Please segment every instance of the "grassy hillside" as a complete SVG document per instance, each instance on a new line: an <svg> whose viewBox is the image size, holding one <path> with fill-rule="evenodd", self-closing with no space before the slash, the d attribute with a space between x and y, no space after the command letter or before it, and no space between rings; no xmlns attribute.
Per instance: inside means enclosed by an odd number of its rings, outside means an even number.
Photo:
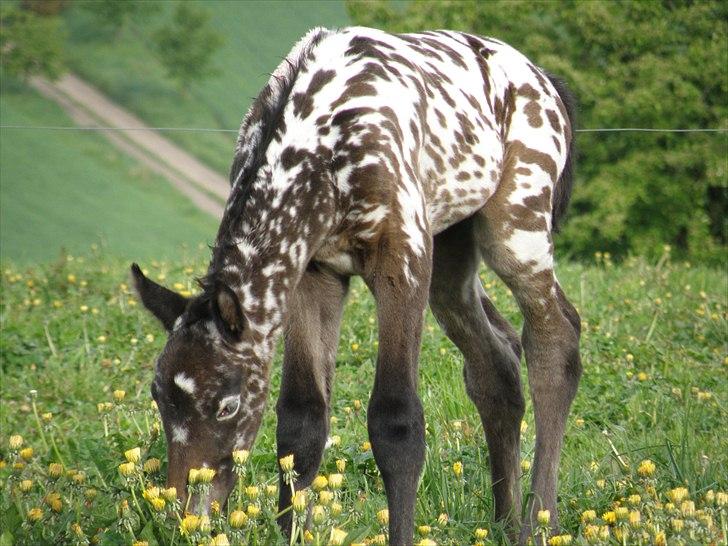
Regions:
<svg viewBox="0 0 728 546"><path fill-rule="evenodd" d="M158 3L159 11L141 20L134 20L118 35L98 28L78 1L65 13L71 40L69 51L71 67L121 104L135 112L151 125L221 128L237 128L250 102L267 80L268 76L298 39L310 29L317 26L338 27L349 23L342 0L282 2L270 1L200 1L190 2L211 12L213 25L226 42L214 58L219 74L195 85L184 95L166 78L164 70L155 58L150 46L152 33L164 20L168 20L175 4L171 2ZM231 160L235 133L169 133L170 137L217 170L227 172Z"/></svg>
<svg viewBox="0 0 728 546"><path fill-rule="evenodd" d="M91 243L99 245L116 255L130 258L179 257L182 243L194 248L214 238L216 221L199 211L166 182L116 150L102 136L90 133L2 129L0 152L0 258L4 263L9 259L22 262L48 261L57 257L62 248L71 253L87 252ZM53 103L41 97L28 88L5 80L0 93L0 116L7 125L74 125L65 113Z"/></svg>
<svg viewBox="0 0 728 546"><path fill-rule="evenodd" d="M724 272L671 261L667 253L657 265L636 258L619 267L603 259L589 266L563 265L558 274L582 316L584 374L568 425L559 490L564 531L575 536L574 544L664 544L665 533L669 544L723 544L728 520L728 444L724 430L727 414L726 298ZM165 341L160 327L141 309L126 285L126 264L102 255L23 271L8 264L2 274L0 325L3 331L0 431L0 528L33 544L50 540L81 545L83 537L97 536L105 544L128 544L142 539L152 544L209 544L206 532L180 536L173 502L151 504L152 484L162 484L166 467L164 442L149 392L155 358ZM427 461L419 491L416 521L438 545L476 544L475 529L484 528L489 536L480 544L503 544L500 528L493 524L487 452L478 415L463 390L461 357L428 315L423 341L420 390L427 420ZM332 431L341 441L326 453L322 474L337 472L336 459L346 462L344 488L334 492L342 514L326 508L324 523L313 527L314 544L327 544L332 526L348 532L345 544L368 538L381 545L376 513L386 506L381 482L366 442L365 411L372 382L376 345L374 302L358 281L352 287L341 337L333 396ZM275 485L274 415L270 406L248 466L244 485L257 484L260 489L234 494L227 510L254 506L243 529L231 527L226 513L212 516L212 525L236 544L277 544L272 494L265 487ZM205 254L183 261L147 264L151 276L181 290L190 289L191 276L204 270ZM123 451L141 446L142 459L161 458L161 472L135 465L132 479L121 478L117 466L124 461ZM522 427L523 487L527 489L534 448L533 412L529 406ZM519 321L514 303L503 284L485 273L484 284L499 308L514 322ZM24 463L18 449L9 449L9 434L20 434L33 451ZM280 379L278 362L273 368L272 395L275 399ZM66 473L59 478L51 476L49 463L61 463ZM464 465L460 479L452 469L457 461Z"/></svg>

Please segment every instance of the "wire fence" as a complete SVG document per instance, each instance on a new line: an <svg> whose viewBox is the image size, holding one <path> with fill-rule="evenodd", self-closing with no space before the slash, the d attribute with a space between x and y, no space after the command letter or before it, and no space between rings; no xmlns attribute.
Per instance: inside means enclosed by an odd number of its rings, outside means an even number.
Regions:
<svg viewBox="0 0 728 546"><path fill-rule="evenodd" d="M126 127L104 126L44 126L22 125L0 125L0 129L35 130L62 131L141 131L219 133L237 133L239 129L187 127ZM574 129L575 133L602 133L625 132L668 133L728 133L728 128L680 128L676 129L664 128L620 127L622 128L592 128Z"/></svg>

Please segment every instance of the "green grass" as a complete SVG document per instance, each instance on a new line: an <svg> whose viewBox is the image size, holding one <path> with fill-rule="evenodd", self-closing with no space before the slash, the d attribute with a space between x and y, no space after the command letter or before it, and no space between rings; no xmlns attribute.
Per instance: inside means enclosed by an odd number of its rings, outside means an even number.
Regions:
<svg viewBox="0 0 728 546"><path fill-rule="evenodd" d="M64 132L2 129L0 153L0 259L27 262L52 259L58 256L62 248L71 253L87 252L91 244L107 248L109 252L128 258L179 257L182 243L194 248L211 240L215 232L215 220L199 211L164 180L121 153L98 134L68 131ZM26 87L5 79L0 94L0 116L7 125L73 125L67 115L57 106Z"/></svg>
<svg viewBox="0 0 728 546"><path fill-rule="evenodd" d="M590 529L579 522L582 511L593 508L599 517L621 505L642 512L639 528L618 522L608 527L612 538L599 544L651 544L665 531L670 544L726 543L726 497L719 494L720 508L707 492L727 490L728 441L726 437L726 273L690 264L672 263L667 255L656 265L635 258L620 266L603 260L591 265L562 264L558 275L584 319L582 343L584 374L568 425L560 474L560 505L563 527L581 545ZM108 544L130 544L133 536L153 544L187 543L175 530L176 520L168 510L156 515L140 496L139 482L126 483L117 472L124 450L141 445L143 457L159 457L165 470L165 449L149 393L154 361L165 340L159 326L136 304L126 285L126 264L102 254L28 269L7 264L2 274L2 398L0 458L7 462L1 471L0 527L31 544L53 537L69 544L79 540L72 525ZM492 509L487 454L477 413L463 391L461 357L428 315L422 349L420 390L427 419L427 459L417 501L417 525L431 525L431 537L439 544L475 544L474 529L484 527L495 544L503 540L499 526L491 523ZM374 305L362 283L355 282L351 291L342 331L333 398L333 434L339 435L342 443L326 453L323 473L335 472L335 459L347 461L344 489L336 495L344 510L315 531L326 537L332 524L350 533L346 543L381 533L375 514L386 505L371 453L359 447L366 441L365 409L372 381L376 333ZM274 413L270 406L248 466L246 483L275 484ZM147 263L151 277L190 290L192 276L203 272L206 255L179 262ZM272 499L257 499L263 511L244 531L245 544L276 543ZM520 321L513 300L501 282L484 273L483 280L495 303L513 322ZM8 448L8 435L20 433L35 452L26 466L14 468L18 453ZM532 462L534 445L533 414L528 407L522 443L522 458ZM683 502L668 504L671 489L683 485L700 510L695 516ZM46 470L51 462L62 462L69 474L55 482ZM34 505L43 508L43 523L20 525ZM53 513L44 497L50 490L61 494L61 513ZM636 470L643 459L655 461L655 475L641 478ZM33 409L54 414L51 420L38 427ZM272 376L272 399L280 382L279 354ZM221 518L213 518L213 525L231 537L233 531ZM452 464L461 461L464 467L462 482L453 475ZM30 493L17 489L20 479L32 480ZM112 409L99 415L96 404L112 401ZM613 537L627 528L632 534L625 543ZM124 402L114 402L114 389L126 390ZM163 483L163 474L149 474L147 483ZM80 485L73 482L80 469L86 474ZM625 498L636 493L641 498L631 506ZM525 492L530 475L527 469L521 479ZM442 512L450 518L445 526L437 523ZM677 532L673 520L683 521L684 530ZM89 487L100 493L88 501ZM116 509L128 503L120 519ZM241 503L234 495L231 510Z"/></svg>
<svg viewBox="0 0 728 546"><path fill-rule="evenodd" d="M297 40L315 26L338 27L349 23L343 1L281 1L218 1L192 2L212 13L212 25L226 41L213 60L219 74L195 84L184 94L166 76L162 65L154 56L151 37L155 29L170 19L175 3L159 3L159 11L141 19L132 21L119 35L99 28L80 3L76 3L65 13L70 32L69 59L71 68L153 126L195 127L236 129L251 101L258 93L273 70ZM236 133L173 133L166 134L216 170L227 173L231 160Z"/></svg>

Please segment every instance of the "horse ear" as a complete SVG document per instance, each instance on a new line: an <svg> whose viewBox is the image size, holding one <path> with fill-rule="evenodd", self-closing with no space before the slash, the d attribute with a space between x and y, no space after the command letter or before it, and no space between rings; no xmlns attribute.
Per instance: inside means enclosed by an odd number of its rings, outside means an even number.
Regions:
<svg viewBox="0 0 728 546"><path fill-rule="evenodd" d="M178 317L182 315L188 303L188 299L162 286L147 278L136 263L133 263L131 267L131 275L133 284L143 304L163 325L168 332L171 332Z"/></svg>
<svg viewBox="0 0 728 546"><path fill-rule="evenodd" d="M239 341L245 328L246 322L238 297L233 290L223 283L217 283L215 287L214 294L212 301L212 310L219 330L226 336L234 341Z"/></svg>

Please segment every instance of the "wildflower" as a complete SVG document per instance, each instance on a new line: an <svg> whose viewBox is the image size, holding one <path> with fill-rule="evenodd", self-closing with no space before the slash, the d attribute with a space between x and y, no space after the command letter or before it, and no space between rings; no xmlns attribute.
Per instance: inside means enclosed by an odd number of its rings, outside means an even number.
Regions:
<svg viewBox="0 0 728 546"><path fill-rule="evenodd" d="M336 502L332 502L329 509L332 517L336 517L340 515L342 513L343 509L342 505L340 503Z"/></svg>
<svg viewBox="0 0 728 546"><path fill-rule="evenodd" d="M521 434L525 433L527 431L528 427L528 423L524 420L522 420L520 426L520 430Z"/></svg>
<svg viewBox="0 0 728 546"><path fill-rule="evenodd" d="M57 513L62 510L62 501L59 492L50 492L44 497L44 501L50 506L53 511Z"/></svg>
<svg viewBox="0 0 728 546"><path fill-rule="evenodd" d="M521 469L523 473L528 472L531 466L531 462L526 459L525 459L521 461Z"/></svg>
<svg viewBox="0 0 728 546"><path fill-rule="evenodd" d="M654 545L657 546L666 546L667 544L665 532L661 531L657 533L656 532L654 539Z"/></svg>
<svg viewBox="0 0 728 546"><path fill-rule="evenodd" d="M597 516L596 512L593 510L585 510L581 515L581 520L582 524L585 524L595 520Z"/></svg>
<svg viewBox="0 0 728 546"><path fill-rule="evenodd" d="M251 485L252 486L247 486L245 489L245 494L249 499L253 500L257 498L259 494L259 489L257 486Z"/></svg>
<svg viewBox="0 0 728 546"><path fill-rule="evenodd" d="M483 528L477 528L474 533L476 539L480 540L484 540L487 538L488 534L488 530Z"/></svg>
<svg viewBox="0 0 728 546"><path fill-rule="evenodd" d="M572 540L572 536L568 534L562 535L557 535L549 539L548 544L551 546L567 546L571 544Z"/></svg>
<svg viewBox="0 0 728 546"><path fill-rule="evenodd" d="M249 504L246 510L247 514L250 518L255 518L259 515L261 510L259 506L255 504Z"/></svg>
<svg viewBox="0 0 728 546"><path fill-rule="evenodd" d="M286 456L279 459L279 463L281 470L285 473L289 473L293 471L294 467L294 458L293 454L291 454Z"/></svg>
<svg viewBox="0 0 728 546"><path fill-rule="evenodd" d="M708 491L707 491L704 498L706 504L711 505L715 502L715 493L712 489Z"/></svg>
<svg viewBox="0 0 728 546"><path fill-rule="evenodd" d="M635 494L628 496L627 502L632 505L637 505L641 502L641 498L640 495Z"/></svg>
<svg viewBox="0 0 728 546"><path fill-rule="evenodd" d="M443 527L448 524L449 519L448 515L445 513L441 513L438 517L438 525L442 527Z"/></svg>
<svg viewBox="0 0 728 546"><path fill-rule="evenodd" d="M328 481L326 477L321 475L317 475L314 479L311 485L314 490L317 491L323 490L328 485Z"/></svg>
<svg viewBox="0 0 728 546"><path fill-rule="evenodd" d="M82 471L77 471L79 472L74 472L71 477L72 480L75 484L80 485L84 483L86 478L86 474Z"/></svg>
<svg viewBox="0 0 728 546"><path fill-rule="evenodd" d="M333 494L331 491L323 490L319 492L319 501L322 505L327 506L332 502L333 498Z"/></svg>
<svg viewBox="0 0 728 546"><path fill-rule="evenodd" d="M229 516L229 522L231 527L235 529L239 529L245 526L248 520L248 516L241 510L234 510Z"/></svg>
<svg viewBox="0 0 728 546"><path fill-rule="evenodd" d="M388 509L383 509L379 511L378 511L376 515L378 521L380 525L385 526L387 526L389 521L389 513Z"/></svg>
<svg viewBox="0 0 728 546"><path fill-rule="evenodd" d="M149 546L149 545L148 541L135 541L133 544L133 546Z"/></svg>
<svg viewBox="0 0 728 546"><path fill-rule="evenodd" d="M634 361L634 357L631 353L627 353L626 357L625 357L628 362L632 362Z"/></svg>
<svg viewBox="0 0 728 546"><path fill-rule="evenodd" d="M616 519L619 520L625 520L628 518L629 512L627 508L625 507L617 507L614 511Z"/></svg>
<svg viewBox="0 0 728 546"><path fill-rule="evenodd" d="M360 400L356 399L353 402L353 407L355 411L360 411L362 407L362 404Z"/></svg>
<svg viewBox="0 0 728 546"><path fill-rule="evenodd" d="M151 334L147 334L145 337L145 339L148 343L152 343L154 340L155 339L153 335Z"/></svg>
<svg viewBox="0 0 728 546"><path fill-rule="evenodd" d="M52 412L44 412L46 413L42 413L41 417L44 422L49 422L52 420L53 416Z"/></svg>
<svg viewBox="0 0 728 546"><path fill-rule="evenodd" d="M452 469L454 474L458 479L462 477L463 469L463 467L462 462L458 461L452 465Z"/></svg>
<svg viewBox="0 0 728 546"><path fill-rule="evenodd" d="M200 526L200 517L193 514L187 514L181 521L179 527L182 535L190 535L197 531Z"/></svg>
<svg viewBox="0 0 728 546"><path fill-rule="evenodd" d="M157 458L151 458L144 462L143 469L146 473L154 473L159 471L161 466L161 461Z"/></svg>
<svg viewBox="0 0 728 546"><path fill-rule="evenodd" d="M57 463L51 463L50 465L49 463L48 471L49 475L52 479L56 479L60 477L61 476L63 472L63 468L61 464Z"/></svg>
<svg viewBox="0 0 728 546"><path fill-rule="evenodd" d="M225 533L220 533L214 537L210 543L210 546L228 546L231 544L230 543Z"/></svg>
<svg viewBox="0 0 728 546"><path fill-rule="evenodd" d="M306 508L307 499L305 491L296 491L292 501L293 509L297 512L302 513Z"/></svg>
<svg viewBox="0 0 728 546"><path fill-rule="evenodd" d="M641 516L640 512L636 510L632 510L629 514L629 518L628 518L630 526L634 528L638 528L640 526L641 522Z"/></svg>
<svg viewBox="0 0 728 546"><path fill-rule="evenodd" d="M386 535L382 534L378 534L380 535L375 535L370 541L371 544L374 544L378 546L385 546L387 542L387 540Z"/></svg>
<svg viewBox="0 0 728 546"><path fill-rule="evenodd" d="M167 501L169 502L173 502L176 500L177 496L177 492L175 487L168 487L170 488L162 489L160 493L163 498Z"/></svg>
<svg viewBox="0 0 728 546"><path fill-rule="evenodd" d="M134 471L135 471L135 467L134 463L130 462L126 462L128 463L123 463L118 466L118 469L122 476L128 477L132 475L133 475Z"/></svg>
<svg viewBox="0 0 728 546"><path fill-rule="evenodd" d="M166 504L164 499L160 497L157 497L150 500L150 504L151 504L155 511L162 511L165 507Z"/></svg>
<svg viewBox="0 0 728 546"><path fill-rule="evenodd" d="M75 284L76 282L76 276L73 274L68 274L67 277L67 282L70 284Z"/></svg>
<svg viewBox="0 0 728 546"><path fill-rule="evenodd" d="M417 546L437 546L437 543L433 540L428 538L424 538L417 543Z"/></svg>
<svg viewBox="0 0 728 546"><path fill-rule="evenodd" d="M267 485L265 489L265 493L267 497L272 498L276 496L277 494L278 489L276 485Z"/></svg>
<svg viewBox="0 0 728 546"><path fill-rule="evenodd" d="M347 532L341 529L336 528L332 528L329 540L329 544L332 546L339 546L343 545L345 538L346 540Z"/></svg>
<svg viewBox="0 0 728 546"><path fill-rule="evenodd" d="M80 308L79 308L82 313L87 313L89 309L87 305L81 305Z"/></svg>
<svg viewBox="0 0 728 546"><path fill-rule="evenodd" d="M135 447L137 448L130 449L124 452L124 456L129 463L135 464L139 462L141 454L141 451L139 447Z"/></svg>
<svg viewBox="0 0 728 546"><path fill-rule="evenodd" d="M19 484L19 488L21 492L26 493L30 491L32 489L33 483L31 480L22 480Z"/></svg>
<svg viewBox="0 0 728 546"><path fill-rule="evenodd" d="M90 488L85 490L84 495L86 499L90 501L94 499L97 496L98 492L95 488Z"/></svg>
<svg viewBox="0 0 728 546"><path fill-rule="evenodd" d="M330 487L335 490L339 489L342 487L344 476L338 473L328 475L328 482Z"/></svg>
<svg viewBox="0 0 728 546"><path fill-rule="evenodd" d="M325 509L322 505L318 505L318 504L313 507L312 512L312 519L315 525L320 525L325 521L326 517Z"/></svg>
<svg viewBox="0 0 728 546"><path fill-rule="evenodd" d="M102 344L106 343L107 339L108 338L104 335L101 335L97 337L97 341Z"/></svg>
<svg viewBox="0 0 728 546"><path fill-rule="evenodd" d="M352 343L351 346L352 351L357 351L359 348L359 344L357 343Z"/></svg>
<svg viewBox="0 0 728 546"><path fill-rule="evenodd" d="M579 428L583 428L585 423L584 419L582 418L576 418L575 421L575 425Z"/></svg>
<svg viewBox="0 0 728 546"><path fill-rule="evenodd" d="M371 443L368 441L366 441L362 443L360 447L361 451L364 452L371 450Z"/></svg>
<svg viewBox="0 0 728 546"><path fill-rule="evenodd" d="M346 468L346 460L342 459L337 459L336 462L336 467L338 472L340 473L344 473Z"/></svg>
<svg viewBox="0 0 728 546"><path fill-rule="evenodd" d="M219 516L221 509L221 508L220 504L218 500L213 500L210 506L210 510L215 516Z"/></svg>
<svg viewBox="0 0 728 546"><path fill-rule="evenodd" d="M28 511L27 516L28 520L32 522L36 522L40 521L43 517L43 513L42 509L38 507L33 507L35 508L32 508Z"/></svg>
<svg viewBox="0 0 728 546"><path fill-rule="evenodd" d="M596 543L599 538L599 526L590 524L584 527L583 532L584 537L590 545Z"/></svg>
<svg viewBox="0 0 728 546"><path fill-rule="evenodd" d="M718 492L715 496L715 500L716 504L720 507L725 506L728 502L728 493L724 492Z"/></svg>
<svg viewBox="0 0 728 546"><path fill-rule="evenodd" d="M340 446L341 442L341 437L338 435L334 435L330 438L330 442L331 446L336 447ZM332 424L335 424L335 416L332 416Z"/></svg>
<svg viewBox="0 0 728 546"><path fill-rule="evenodd" d="M670 500L674 503L679 503L684 499L688 497L688 492L687 488L683 487L679 487L673 489L669 491L667 495Z"/></svg>
<svg viewBox="0 0 728 546"><path fill-rule="evenodd" d="M637 379L642 382L647 381L649 377L645 372L639 372L637 375Z"/></svg>
<svg viewBox="0 0 728 546"><path fill-rule="evenodd" d="M617 518L615 512L613 511L609 511L602 514L602 520L606 523L610 525L616 523Z"/></svg>
<svg viewBox="0 0 728 546"><path fill-rule="evenodd" d="M32 447L26 447L28 448L21 449L19 453L19 456L23 459L27 461L28 461L33 458L34 451Z"/></svg>
<svg viewBox="0 0 728 546"><path fill-rule="evenodd" d="M678 532L678 533L682 531L684 527L684 520L677 518L672 518L670 522L672 527L674 531Z"/></svg>
<svg viewBox="0 0 728 546"><path fill-rule="evenodd" d="M157 498L160 496L160 488L155 486L153 487L149 487L143 491L142 495L144 499L148 500L146 501L151 501L152 499Z"/></svg>
<svg viewBox="0 0 728 546"><path fill-rule="evenodd" d="M113 396L116 401L119 402L123 401L125 397L126 393L124 390L123 390L118 389L113 391Z"/></svg>
<svg viewBox="0 0 728 546"><path fill-rule="evenodd" d="M235 464L242 465L246 464L249 457L249 450L236 450L232 452L232 457Z"/></svg>
<svg viewBox="0 0 728 546"><path fill-rule="evenodd" d="M537 514L537 519L538 523L542 526L546 526L550 524L550 511L548 510L540 510Z"/></svg>
<svg viewBox="0 0 728 546"><path fill-rule="evenodd" d="M214 478L216 474L216 470L209 468L201 468L198 472L198 479L199 483L208 484L206 483L211 483Z"/></svg>
<svg viewBox="0 0 728 546"><path fill-rule="evenodd" d="M645 458L640 464L637 471L640 476L644 477L648 477L653 475L656 469L655 464L650 460Z"/></svg>
<svg viewBox="0 0 728 546"><path fill-rule="evenodd" d="M22 436L20 435L11 435L9 439L9 445L10 449L15 450L19 449L22 445L24 440Z"/></svg>

